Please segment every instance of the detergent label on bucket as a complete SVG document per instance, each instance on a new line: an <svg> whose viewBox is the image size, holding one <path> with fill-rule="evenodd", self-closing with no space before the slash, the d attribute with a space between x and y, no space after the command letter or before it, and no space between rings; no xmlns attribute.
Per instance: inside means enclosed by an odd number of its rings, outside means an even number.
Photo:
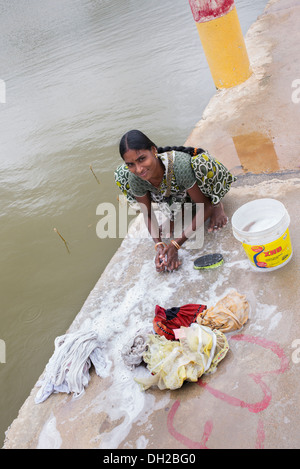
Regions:
<svg viewBox="0 0 300 469"><path fill-rule="evenodd" d="M285 263L290 257L292 253L291 241L290 240L289 229L287 229L283 235L279 238L273 242L262 245L253 245L243 244L244 249L247 255L251 262L255 267L263 269L272 268L279 266Z"/></svg>

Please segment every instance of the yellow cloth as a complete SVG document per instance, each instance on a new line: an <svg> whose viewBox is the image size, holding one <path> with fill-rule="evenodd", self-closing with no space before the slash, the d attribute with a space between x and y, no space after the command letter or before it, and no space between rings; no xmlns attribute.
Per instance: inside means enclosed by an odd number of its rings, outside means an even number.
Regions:
<svg viewBox="0 0 300 469"><path fill-rule="evenodd" d="M230 332L241 328L245 324L248 319L249 311L249 304L245 296L240 294L235 290L234 290L220 300L216 305L204 311L197 316L197 323L211 328L220 330L224 333Z"/></svg>
<svg viewBox="0 0 300 469"><path fill-rule="evenodd" d="M195 382L205 373L213 372L217 365L225 356L229 348L227 340L224 334L219 331L213 331L208 328L195 323L188 327L180 327L181 332L179 341L174 341L168 340L163 336L149 334L148 348L144 354L143 359L151 373L147 378L135 378L143 390L156 385L160 389L175 389L180 388L185 380Z"/></svg>

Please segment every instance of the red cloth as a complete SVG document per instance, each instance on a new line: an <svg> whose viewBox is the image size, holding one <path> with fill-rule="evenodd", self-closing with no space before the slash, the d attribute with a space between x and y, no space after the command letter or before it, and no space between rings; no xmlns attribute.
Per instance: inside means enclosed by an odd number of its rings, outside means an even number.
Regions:
<svg viewBox="0 0 300 469"><path fill-rule="evenodd" d="M169 309L165 309L158 305L156 305L155 312L155 316L153 322L153 326L154 330L157 334L165 336L168 340L175 340L173 329L177 329L181 327L181 326L188 327L193 323L196 322L197 316L206 309L207 309L207 305L193 304L188 304L178 307L174 307Z"/></svg>

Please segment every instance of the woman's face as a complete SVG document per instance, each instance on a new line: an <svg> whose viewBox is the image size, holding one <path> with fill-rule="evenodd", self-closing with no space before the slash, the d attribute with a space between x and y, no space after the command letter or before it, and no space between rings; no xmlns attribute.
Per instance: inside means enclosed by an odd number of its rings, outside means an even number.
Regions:
<svg viewBox="0 0 300 469"><path fill-rule="evenodd" d="M155 156L156 152L156 148L152 146L151 150L129 150L125 153L123 157L126 164L129 170L137 176L144 180L148 180L155 177L157 168L157 159Z"/></svg>

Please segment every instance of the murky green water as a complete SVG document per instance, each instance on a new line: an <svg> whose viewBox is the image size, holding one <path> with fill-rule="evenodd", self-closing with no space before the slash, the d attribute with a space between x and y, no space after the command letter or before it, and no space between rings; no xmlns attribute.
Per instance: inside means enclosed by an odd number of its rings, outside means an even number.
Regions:
<svg viewBox="0 0 300 469"><path fill-rule="evenodd" d="M215 90L187 0L114 0L0 0L0 79L6 83L6 103L0 103L0 272L1 306L0 338L5 344L5 363L0 363L0 425L1 439L44 368L53 351L55 337L65 333L121 241L117 239L99 239L96 234L96 207L103 202L117 203L118 190L114 187L113 170L120 160L117 149L120 136L132 127L141 129L160 145L180 145L185 141ZM244 33L264 8L267 0L235 0ZM67 243L68 249L55 229L55 227ZM90 164L100 183L93 175Z"/></svg>

